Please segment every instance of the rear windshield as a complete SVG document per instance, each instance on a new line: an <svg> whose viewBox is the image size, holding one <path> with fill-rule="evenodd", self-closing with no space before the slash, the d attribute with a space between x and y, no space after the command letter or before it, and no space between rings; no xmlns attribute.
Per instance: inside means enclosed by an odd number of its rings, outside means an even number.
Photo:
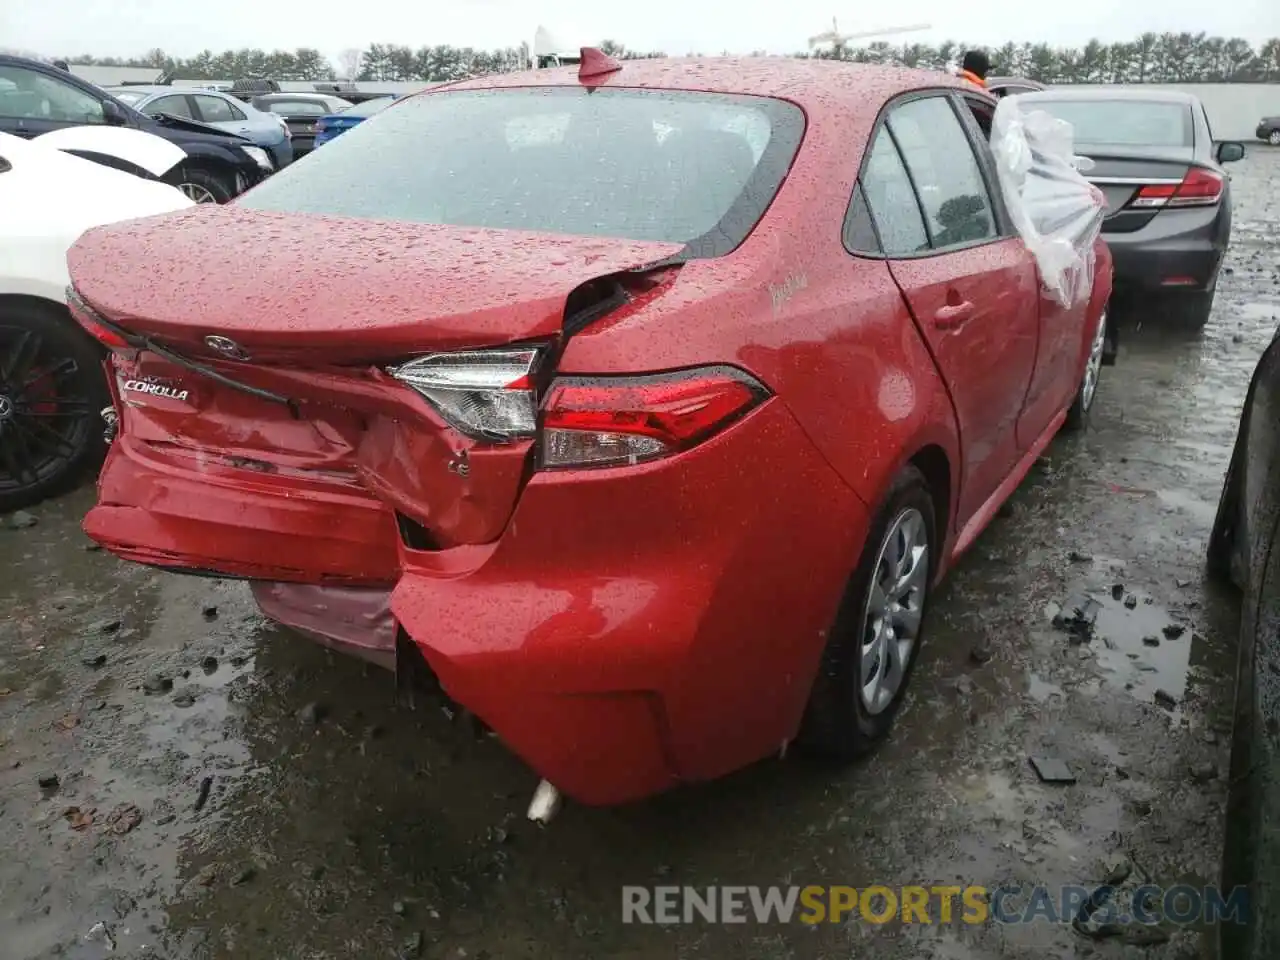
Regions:
<svg viewBox="0 0 1280 960"><path fill-rule="evenodd" d="M410 97L317 150L305 164L290 165L235 202L250 209L684 243L688 257L721 256L743 241L771 201L789 167L804 131L803 113L792 104L767 98L681 92L568 88L448 92Z"/></svg>
<svg viewBox="0 0 1280 960"><path fill-rule="evenodd" d="M255 99L252 104L257 109L282 115L311 115L320 116L329 112L328 104L320 100L277 100Z"/></svg>
<svg viewBox="0 0 1280 960"><path fill-rule="evenodd" d="M1074 101L1049 98L1036 99L1023 109L1041 109L1072 124L1075 142L1123 146L1189 147L1193 145L1191 112L1187 104L1128 100L1088 100Z"/></svg>

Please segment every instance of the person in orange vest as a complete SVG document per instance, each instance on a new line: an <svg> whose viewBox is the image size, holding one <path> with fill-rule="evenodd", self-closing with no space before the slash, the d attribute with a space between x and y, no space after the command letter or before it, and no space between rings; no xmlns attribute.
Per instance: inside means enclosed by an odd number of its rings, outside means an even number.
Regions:
<svg viewBox="0 0 1280 960"><path fill-rule="evenodd" d="M963 57L959 76L963 79L982 89L987 89L986 79L991 67L990 60L986 53L980 50L970 50L965 53Z"/></svg>

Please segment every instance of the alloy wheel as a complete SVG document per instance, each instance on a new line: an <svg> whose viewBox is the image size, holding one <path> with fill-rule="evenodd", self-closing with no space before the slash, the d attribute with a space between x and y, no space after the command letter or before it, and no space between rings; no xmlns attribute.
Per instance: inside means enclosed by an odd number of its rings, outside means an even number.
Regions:
<svg viewBox="0 0 1280 960"><path fill-rule="evenodd" d="M1083 382L1081 386L1081 406L1084 411L1088 411L1094 399L1101 373L1102 362L1105 351L1107 327L1107 314L1104 309L1101 316L1092 342Z"/></svg>
<svg viewBox="0 0 1280 960"><path fill-rule="evenodd" d="M1275 130L1270 132L1268 138L1268 142L1273 145L1280 146L1280 130Z"/></svg>
<svg viewBox="0 0 1280 960"><path fill-rule="evenodd" d="M891 521L881 542L868 593L863 622L859 679L862 704L868 714L876 715L887 709L895 700L905 679L907 668L920 635L930 567L928 527L920 510L910 507L903 510Z"/></svg>
<svg viewBox="0 0 1280 960"><path fill-rule="evenodd" d="M0 326L0 494L18 492L51 479L69 466L82 448L88 431L92 429L93 408L83 389L83 371L75 359L57 353L45 338L26 328Z"/></svg>
<svg viewBox="0 0 1280 960"><path fill-rule="evenodd" d="M207 203L217 203L217 199L211 191L204 187L198 184L188 182L184 182L178 185L181 192L194 202L198 204Z"/></svg>

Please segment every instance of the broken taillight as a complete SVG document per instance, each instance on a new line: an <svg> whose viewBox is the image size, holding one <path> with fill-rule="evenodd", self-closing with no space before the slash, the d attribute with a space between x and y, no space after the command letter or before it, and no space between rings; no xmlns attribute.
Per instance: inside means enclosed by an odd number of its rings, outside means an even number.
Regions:
<svg viewBox="0 0 1280 960"><path fill-rule="evenodd" d="M103 326L98 315L71 286L67 286L65 293L68 310L79 325L105 347L114 350L127 350L130 346L121 336Z"/></svg>
<svg viewBox="0 0 1280 960"><path fill-rule="evenodd" d="M660 375L556 379L544 403L539 466L549 469L619 466L654 460L690 449L712 437L748 413L768 396L768 392L758 381L734 367L711 367Z"/></svg>
<svg viewBox="0 0 1280 960"><path fill-rule="evenodd" d="M538 437L541 469L587 468L636 464L679 453L701 444L747 414L770 395L766 387L735 367L714 366L654 375L627 376L561 377L554 380L545 394L539 423L539 396L535 376L541 354L537 348L512 348L426 355L388 371L422 396L451 427L474 439L504 442Z"/></svg>
<svg viewBox="0 0 1280 960"><path fill-rule="evenodd" d="M1179 184L1153 184L1142 187L1134 197L1130 205L1137 208L1185 207L1210 206L1219 203L1224 187L1224 177L1210 170L1192 167Z"/></svg>
<svg viewBox="0 0 1280 960"><path fill-rule="evenodd" d="M537 426L537 400L531 376L540 357L537 348L513 348L427 355L408 362L388 371L396 378L414 389L454 428L472 438L503 442L534 437Z"/></svg>

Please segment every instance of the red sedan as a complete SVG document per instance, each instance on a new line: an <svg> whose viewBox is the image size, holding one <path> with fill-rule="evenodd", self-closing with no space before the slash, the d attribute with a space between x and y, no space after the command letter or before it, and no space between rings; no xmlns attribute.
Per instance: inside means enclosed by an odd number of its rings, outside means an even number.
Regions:
<svg viewBox="0 0 1280 960"><path fill-rule="evenodd" d="M1100 244L1092 298L1066 309L1043 294L1034 258L1011 225L985 138L997 102L941 74L793 59L597 62L572 69L485 78L406 98L230 204L92 230L70 252L74 313L111 348L117 431L85 530L117 556L162 568L250 579L267 614L391 667L421 656L449 696L475 713L541 776L582 803L613 804L733 771L796 741L841 758L861 755L889 730L920 648L931 589L993 516L1064 423L1081 423L1094 398L1103 355L1111 261Z"/></svg>

